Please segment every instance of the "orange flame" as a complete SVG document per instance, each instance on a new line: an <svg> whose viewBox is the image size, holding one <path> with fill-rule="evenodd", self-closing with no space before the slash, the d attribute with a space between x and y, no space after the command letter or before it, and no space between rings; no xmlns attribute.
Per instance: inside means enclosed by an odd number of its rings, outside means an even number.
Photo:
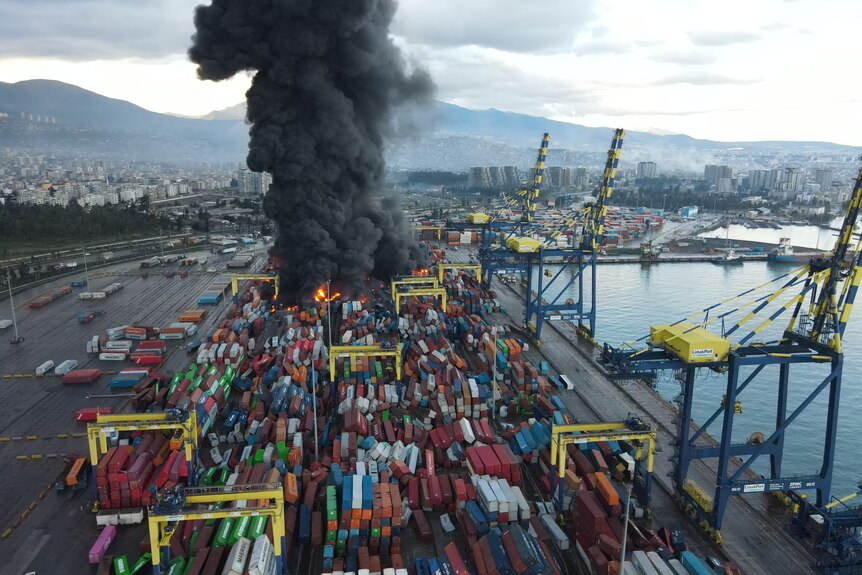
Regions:
<svg viewBox="0 0 862 575"><path fill-rule="evenodd" d="M314 298L315 302L330 302L335 301L335 299L341 296L341 292L337 292L333 294L327 299L327 293L324 287L320 287L315 293Z"/></svg>
<svg viewBox="0 0 862 575"><path fill-rule="evenodd" d="M430 274L430 270L426 268L418 268L420 269L413 270L412 275L415 276L427 276Z"/></svg>

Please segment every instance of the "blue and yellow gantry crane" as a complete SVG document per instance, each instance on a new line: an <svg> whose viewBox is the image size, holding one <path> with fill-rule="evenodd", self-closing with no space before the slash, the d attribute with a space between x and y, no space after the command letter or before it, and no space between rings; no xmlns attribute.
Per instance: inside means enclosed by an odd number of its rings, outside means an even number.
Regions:
<svg viewBox="0 0 862 575"><path fill-rule="evenodd" d="M514 195L504 195L502 207L494 213L479 212L468 214L464 222L446 222L447 229L463 231L468 230L478 231L480 235L479 256L483 280L489 286L495 273L503 272L512 273L522 273L526 270L522 262L510 258L505 248L506 240L515 235L527 235L530 229L536 227L535 220L536 201L539 195L544 176L545 164L550 138L550 133L544 133L538 152L531 185L520 190ZM504 219L504 212L520 205L520 216L516 219Z"/></svg>
<svg viewBox="0 0 862 575"><path fill-rule="evenodd" d="M506 245L515 238L527 238L536 227L535 219L536 203L541 191L550 139L550 133L544 133L537 154L531 185L519 191L520 201L520 218L516 221L489 221L481 237L479 252L479 257L485 284L490 287L494 274L503 271L510 273L526 273L526 267L519 257L513 258Z"/></svg>
<svg viewBox="0 0 862 575"><path fill-rule="evenodd" d="M651 377L661 370L674 370L681 385L678 426L673 477L678 496L685 507L699 517L718 538L729 499L738 494L815 491L817 508L829 502L832 481L843 362L842 340L862 278L862 240L853 235L862 203L862 168L860 170L832 253L812 258L808 265L701 310L675 323L652 326L649 335L640 339L641 349L627 343L625 349L605 346L603 358L619 379ZM782 465L787 430L822 393L826 395L826 417L821 456L812 475L784 475ZM774 431L757 442L733 442L734 425L742 392L762 374L777 376L774 399ZM711 370L726 376L725 393L720 405L696 432L690 426L698 370ZM821 372L799 405L788 414L791 367L799 365L810 366L798 376L810 375L817 367ZM701 486L689 472L693 460L717 458L715 480ZM775 340L757 341L784 314L790 314L789 324ZM755 461L769 456L769 474L765 477L750 472ZM704 441L707 430L720 417L723 423L716 443ZM743 316L719 335L705 328L710 324L728 325L735 314ZM739 303L762 290L767 290L749 303ZM694 317L706 314L703 323L693 323ZM741 462L731 466L733 458L740 458ZM769 401L760 396L757 402Z"/></svg>
<svg viewBox="0 0 862 575"><path fill-rule="evenodd" d="M624 129L616 129L608 153L598 194L593 203L586 205L580 218L568 220L563 228L575 230L581 221L580 233L573 233L571 247L559 247L556 240L563 230L553 231L544 242L529 237L513 238L508 240L509 251L518 255L525 264L527 282L525 310L525 324L528 336L538 344L544 322L562 320L576 322L579 332L590 341L594 337L596 320L596 268L597 256L604 237L604 224L607 211L607 202L613 192L618 164L625 134ZM571 293L577 285L577 294ZM550 266L556 266L555 272Z"/></svg>

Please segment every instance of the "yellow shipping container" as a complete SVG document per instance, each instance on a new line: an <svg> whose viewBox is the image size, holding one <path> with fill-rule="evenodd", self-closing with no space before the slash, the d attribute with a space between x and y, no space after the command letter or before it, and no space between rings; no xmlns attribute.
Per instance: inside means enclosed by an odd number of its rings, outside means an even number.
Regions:
<svg viewBox="0 0 862 575"><path fill-rule="evenodd" d="M467 222L473 224L483 224L488 223L489 219L488 214L482 213L472 213L467 215Z"/></svg>
<svg viewBox="0 0 862 575"><path fill-rule="evenodd" d="M688 323L679 323L674 325L665 324L652 326L649 341L650 345L662 347L687 363L704 363L726 360L730 347L730 342L726 339L712 333L696 324Z"/></svg>

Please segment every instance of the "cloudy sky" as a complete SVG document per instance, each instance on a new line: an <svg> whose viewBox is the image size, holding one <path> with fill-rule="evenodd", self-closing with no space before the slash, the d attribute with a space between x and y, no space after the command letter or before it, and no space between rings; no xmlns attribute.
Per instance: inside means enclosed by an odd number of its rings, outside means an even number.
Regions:
<svg viewBox="0 0 862 575"><path fill-rule="evenodd" d="M429 69L438 86L438 99L470 108L496 108L589 125L680 133L720 140L825 140L862 146L862 77L858 70L857 28L862 19L862 3L857 0L617 0L548 0L538 3L521 0L402 0L391 32L409 59ZM1 0L0 5L0 81L11 82L37 77L61 80L156 111L198 116L242 101L250 79L244 75L218 84L196 80L195 68L184 56L193 32L192 11L199 0Z"/></svg>

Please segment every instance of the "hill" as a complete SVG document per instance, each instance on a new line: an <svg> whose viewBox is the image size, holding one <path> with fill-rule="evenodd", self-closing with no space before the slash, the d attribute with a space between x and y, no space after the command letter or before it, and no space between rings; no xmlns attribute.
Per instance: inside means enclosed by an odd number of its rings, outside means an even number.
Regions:
<svg viewBox="0 0 862 575"><path fill-rule="evenodd" d="M66 150L143 159L212 160L238 160L245 152L247 141L247 128L242 121L232 120L207 121L156 113L122 100L109 98L73 85L49 80L29 80L16 83L0 83L0 112L9 116L0 126L0 146L58 152Z"/></svg>
<svg viewBox="0 0 862 575"><path fill-rule="evenodd" d="M201 161L239 161L246 155L248 139L244 102L195 119L153 112L122 100L112 99L70 84L48 80L30 80L14 83L0 83L0 146L43 152L89 154L145 160ZM461 169L477 165L531 165L542 132L549 131L552 136L548 165L601 165L612 134L611 128L594 128L494 109L472 110L438 101L430 108L397 110L386 150L390 168ZM664 135L628 130L623 163L652 160L662 163L662 169L685 169L698 170L733 148L759 153L835 154L858 155L862 149L822 142L716 142L678 134Z"/></svg>

